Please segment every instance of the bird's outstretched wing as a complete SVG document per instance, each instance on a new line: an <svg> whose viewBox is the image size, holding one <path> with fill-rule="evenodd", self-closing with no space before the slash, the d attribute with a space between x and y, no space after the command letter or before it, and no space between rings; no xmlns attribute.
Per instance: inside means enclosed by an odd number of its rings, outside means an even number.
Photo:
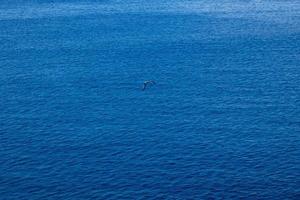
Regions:
<svg viewBox="0 0 300 200"><path fill-rule="evenodd" d="M142 90L143 91L146 89L147 83L144 82Z"/></svg>

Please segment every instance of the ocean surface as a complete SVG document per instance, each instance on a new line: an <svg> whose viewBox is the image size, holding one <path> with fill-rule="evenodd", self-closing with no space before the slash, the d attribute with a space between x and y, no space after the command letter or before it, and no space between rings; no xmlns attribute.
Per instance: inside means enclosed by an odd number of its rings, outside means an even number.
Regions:
<svg viewBox="0 0 300 200"><path fill-rule="evenodd" d="M104 0L100 1L66 0L8 0L0 2L0 200L50 200L105 199L112 200L135 199L279 199L300 199L300 0L294 0L146 0ZM144 80L154 80L157 84L141 91Z"/></svg>

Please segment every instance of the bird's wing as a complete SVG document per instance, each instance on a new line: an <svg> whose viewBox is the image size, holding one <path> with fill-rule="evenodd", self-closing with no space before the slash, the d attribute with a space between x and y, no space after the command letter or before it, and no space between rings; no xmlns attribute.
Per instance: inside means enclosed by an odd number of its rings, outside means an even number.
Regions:
<svg viewBox="0 0 300 200"><path fill-rule="evenodd" d="M142 90L145 90L146 89L146 85L148 84L144 83L143 86Z"/></svg>

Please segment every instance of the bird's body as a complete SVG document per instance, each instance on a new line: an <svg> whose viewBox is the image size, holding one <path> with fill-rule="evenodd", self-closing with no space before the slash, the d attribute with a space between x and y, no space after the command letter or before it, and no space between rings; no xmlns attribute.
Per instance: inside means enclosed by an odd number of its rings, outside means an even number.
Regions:
<svg viewBox="0 0 300 200"><path fill-rule="evenodd" d="M147 87L147 85L151 84L154 85L155 83L155 82L151 80L146 80L148 81L144 81L142 90L144 91Z"/></svg>

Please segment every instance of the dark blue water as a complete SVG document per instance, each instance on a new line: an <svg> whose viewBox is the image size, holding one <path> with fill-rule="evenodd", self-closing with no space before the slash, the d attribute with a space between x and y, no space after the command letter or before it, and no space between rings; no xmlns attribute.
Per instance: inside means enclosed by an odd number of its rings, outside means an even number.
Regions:
<svg viewBox="0 0 300 200"><path fill-rule="evenodd" d="M300 1L243 1L233 0L211 1L165 1L78 1L32 1L1 1L0 11L0 199L6 200L35 199L237 199L300 199ZM146 90L140 91L144 80L154 79L157 84Z"/></svg>

